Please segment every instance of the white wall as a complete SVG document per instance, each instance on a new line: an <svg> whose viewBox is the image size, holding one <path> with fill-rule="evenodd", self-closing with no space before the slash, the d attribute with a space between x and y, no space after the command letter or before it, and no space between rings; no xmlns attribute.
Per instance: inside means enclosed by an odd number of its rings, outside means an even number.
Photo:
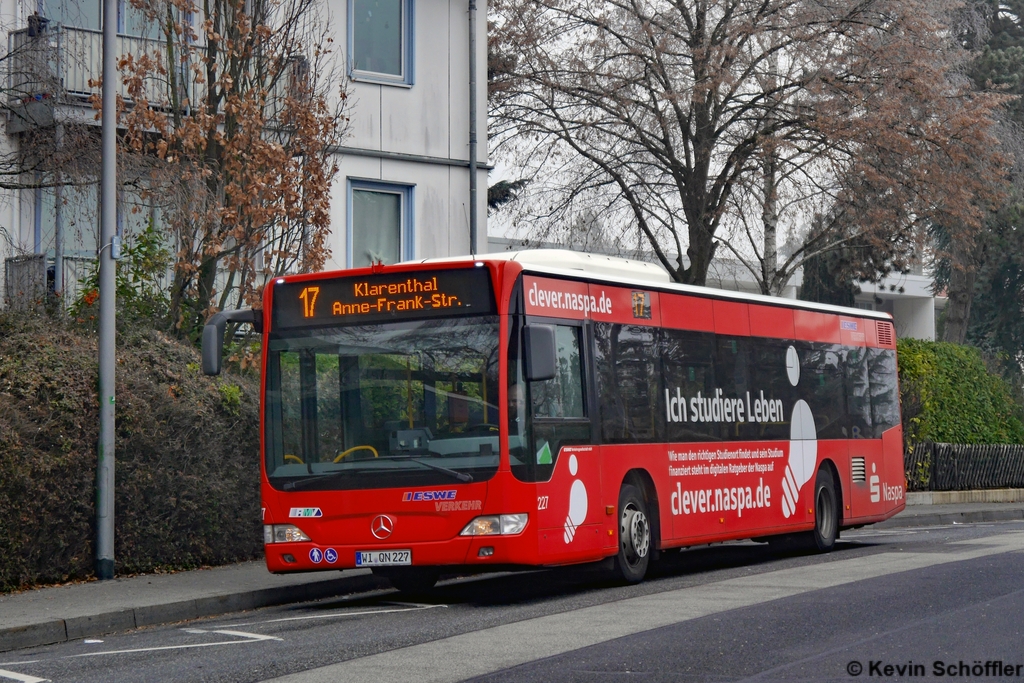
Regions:
<svg viewBox="0 0 1024 683"><path fill-rule="evenodd" d="M464 0L414 0L414 80L411 87L350 80L350 132L338 154L339 170L332 191L330 248L333 255L325 268L334 269L347 267L347 190L349 178L413 185L413 258L425 258L469 253L469 209L468 2ZM478 164L487 164L486 111L486 2L477 3L477 60ZM334 23L335 42L339 57L347 58L348 0L327 0ZM478 250L486 252L486 204L487 170L482 168L478 171Z"/></svg>
<svg viewBox="0 0 1024 683"><path fill-rule="evenodd" d="M917 297L893 298L893 314L897 337L906 337L934 341L935 337L935 307L933 298Z"/></svg>
<svg viewBox="0 0 1024 683"><path fill-rule="evenodd" d="M414 258L430 258L469 253L468 207L469 203L468 169L450 166L352 156L344 156L341 161L341 169L332 188L331 211L332 234L330 240L331 258L325 266L327 270L347 268L347 222L348 200L347 187L349 178L374 180L413 185L413 239L412 251ZM480 235L479 251L487 251L487 242L483 237L486 217L486 203L478 214ZM486 195L486 171L480 170L478 179L481 195Z"/></svg>
<svg viewBox="0 0 1024 683"><path fill-rule="evenodd" d="M414 82L412 87L356 81L350 82L351 134L343 143L345 147L464 160L468 157L468 2L464 0L414 0ZM476 33L477 37L477 57L478 163L487 163L486 126L486 2L478 2ZM347 61L348 0L327 0L333 22L336 58Z"/></svg>

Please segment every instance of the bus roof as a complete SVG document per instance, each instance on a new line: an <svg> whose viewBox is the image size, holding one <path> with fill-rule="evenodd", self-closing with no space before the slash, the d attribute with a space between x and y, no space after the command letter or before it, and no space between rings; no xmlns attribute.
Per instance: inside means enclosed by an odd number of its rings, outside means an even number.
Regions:
<svg viewBox="0 0 1024 683"><path fill-rule="evenodd" d="M471 256L411 260L403 263L460 263L482 261L513 261L521 264L525 272L632 286L643 286L653 290L684 293L695 296L801 309L889 321L893 319L889 313L727 290L674 283L668 273L658 264L617 257L558 249L537 249L483 254Z"/></svg>

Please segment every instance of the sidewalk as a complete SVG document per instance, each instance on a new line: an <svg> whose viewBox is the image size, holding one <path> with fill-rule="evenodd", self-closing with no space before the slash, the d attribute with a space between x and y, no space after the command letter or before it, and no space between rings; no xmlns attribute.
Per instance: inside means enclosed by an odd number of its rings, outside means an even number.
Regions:
<svg viewBox="0 0 1024 683"><path fill-rule="evenodd" d="M174 622L274 605L307 601L386 586L386 581L373 577L369 569L282 575L269 574L263 562L250 562L229 566L168 574L155 574L37 589L0 597L0 652L55 643L145 626Z"/></svg>
<svg viewBox="0 0 1024 683"><path fill-rule="evenodd" d="M141 627L223 614L273 605L296 603L384 587L387 582L374 578L368 569L284 575L270 575L261 561L171 574L158 574L32 590L0 597L0 652L55 643ZM1024 490L987 492L963 492L947 495L910 493L905 511L874 528L896 528L1024 519ZM976 502L945 502L950 499Z"/></svg>
<svg viewBox="0 0 1024 683"><path fill-rule="evenodd" d="M986 522L1024 520L1024 489L1002 489L989 491L935 492L908 493L906 509L897 516L872 526L876 528L893 528L931 526Z"/></svg>

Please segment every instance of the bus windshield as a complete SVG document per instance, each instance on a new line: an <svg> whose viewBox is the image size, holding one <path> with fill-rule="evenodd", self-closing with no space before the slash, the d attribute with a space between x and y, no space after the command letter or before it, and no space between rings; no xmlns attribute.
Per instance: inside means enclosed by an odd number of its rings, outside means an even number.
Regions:
<svg viewBox="0 0 1024 683"><path fill-rule="evenodd" d="M269 337L266 380L265 447L266 470L272 487L286 490L338 490L452 484L489 479L497 470L499 460L498 419L498 317L491 314L453 319L435 319L272 333Z"/></svg>

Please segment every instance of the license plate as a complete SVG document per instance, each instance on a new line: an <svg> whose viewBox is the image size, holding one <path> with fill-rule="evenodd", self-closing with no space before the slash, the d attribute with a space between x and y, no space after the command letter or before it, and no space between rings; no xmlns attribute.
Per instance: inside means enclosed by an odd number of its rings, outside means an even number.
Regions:
<svg viewBox="0 0 1024 683"><path fill-rule="evenodd" d="M411 565L411 550L407 549L403 550L371 551L356 551L355 563L357 567L370 566L390 566Z"/></svg>

